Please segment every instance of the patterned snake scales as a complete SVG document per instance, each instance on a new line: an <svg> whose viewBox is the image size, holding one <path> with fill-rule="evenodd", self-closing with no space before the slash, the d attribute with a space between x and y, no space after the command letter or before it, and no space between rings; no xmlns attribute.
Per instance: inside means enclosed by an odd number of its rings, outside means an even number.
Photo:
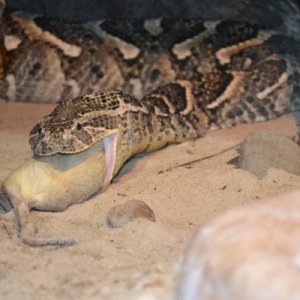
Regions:
<svg viewBox="0 0 300 300"><path fill-rule="evenodd" d="M162 19L127 21L115 21L111 20L90 22L83 24L65 24L39 17L33 17L18 13L4 15L2 19L2 42L0 60L0 97L3 101L44 102L55 102L60 99L68 99L59 102L51 114L47 116L33 128L30 134L30 144L36 156L45 156L80 153L102 140L105 157L105 171L102 188L107 187L113 178L128 159L139 152L156 150L170 143L176 143L204 136L209 129L234 126L234 124L264 121L277 117L298 108L299 77L297 60L293 55L291 39L267 29L262 29L257 25L236 21L205 22L201 20L180 20Z"/></svg>

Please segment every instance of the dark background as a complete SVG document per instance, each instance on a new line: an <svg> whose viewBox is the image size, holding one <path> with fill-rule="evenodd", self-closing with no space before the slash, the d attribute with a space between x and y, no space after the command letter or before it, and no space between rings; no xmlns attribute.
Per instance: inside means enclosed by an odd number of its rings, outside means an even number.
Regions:
<svg viewBox="0 0 300 300"><path fill-rule="evenodd" d="M232 18L248 18L273 24L277 22L281 23L286 14L299 13L300 0L7 0L7 7L12 9L25 10L35 13L41 13L48 17L55 17L71 21L82 21L109 18L149 18L168 17L203 18L207 19Z"/></svg>
<svg viewBox="0 0 300 300"><path fill-rule="evenodd" d="M300 0L159 0L55 0L7 0L7 8L10 10L21 10L43 15L47 17L52 17L71 22L81 22L89 20L104 19L110 18L114 19L155 18L165 17L180 18L199 18L207 20L226 19L232 19L250 21L273 28L278 29L297 38L300 36Z"/></svg>
<svg viewBox="0 0 300 300"><path fill-rule="evenodd" d="M166 17L179 18L199 18L207 20L226 19L232 19L248 21L256 23L280 30L297 38L300 36L300 0L172 0L77 0L7 0L7 8L10 10L21 10L56 18L70 22L81 22L89 20L104 19L110 18L115 19L154 18Z"/></svg>

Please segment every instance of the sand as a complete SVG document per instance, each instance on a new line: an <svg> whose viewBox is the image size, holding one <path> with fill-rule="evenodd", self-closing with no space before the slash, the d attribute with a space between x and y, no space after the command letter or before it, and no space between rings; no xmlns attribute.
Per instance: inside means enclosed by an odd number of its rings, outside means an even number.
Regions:
<svg viewBox="0 0 300 300"><path fill-rule="evenodd" d="M194 230L211 218L223 211L233 207L256 201L299 188L300 177L280 170L271 169L263 179L259 180L255 176L228 163L238 155L236 148L224 151L238 144L251 132L258 130L266 130L289 135L295 134L296 130L293 119L288 116L274 121L252 125L242 125L235 128L212 132L202 139L168 147L156 152L139 155L128 162L105 193L96 195L85 203L74 205L63 212L56 213L46 212L32 212L32 217L38 228L37 236L74 238L80 241L77 245L62 248L52 246L35 248L24 245L17 237L13 211L0 215L0 299L172 299L181 260L188 240ZM53 105L21 104L0 104L0 181L30 156L30 148L28 144L28 134L32 126L44 115L52 109ZM106 214L112 206L124 203L129 200L142 200L150 206L156 215L156 223L139 219L119 229L110 229L106 224ZM224 153L184 166L179 165L220 152Z"/></svg>

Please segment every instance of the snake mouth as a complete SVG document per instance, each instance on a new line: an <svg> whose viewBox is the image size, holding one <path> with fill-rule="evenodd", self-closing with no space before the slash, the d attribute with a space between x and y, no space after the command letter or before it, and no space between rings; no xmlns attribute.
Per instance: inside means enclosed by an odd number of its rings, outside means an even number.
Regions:
<svg viewBox="0 0 300 300"><path fill-rule="evenodd" d="M55 149L51 148L48 144L42 141L32 146L32 150L34 154L34 155L41 156L50 156L58 153L62 153L59 151L55 151Z"/></svg>
<svg viewBox="0 0 300 300"><path fill-rule="evenodd" d="M57 154L66 154L64 155L76 154L80 153L90 148L91 145L81 144L79 145L77 140L73 139L69 140L67 140L62 143L48 143L44 141L43 140L33 145L32 148L34 155L41 156L49 156Z"/></svg>
<svg viewBox="0 0 300 300"><path fill-rule="evenodd" d="M48 156L56 154L72 154L79 153L86 150L94 144L92 139L86 140L88 141L83 141L74 134L70 134L62 133L54 134L44 133L41 128L37 125L31 132L29 140L30 145L32 150L35 155L42 156Z"/></svg>

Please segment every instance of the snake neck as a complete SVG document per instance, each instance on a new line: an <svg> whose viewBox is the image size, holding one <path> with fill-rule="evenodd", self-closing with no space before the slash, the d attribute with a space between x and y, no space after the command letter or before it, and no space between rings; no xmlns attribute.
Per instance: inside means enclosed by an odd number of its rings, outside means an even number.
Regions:
<svg viewBox="0 0 300 300"><path fill-rule="evenodd" d="M208 130L233 126L237 124L260 122L276 118L288 112L288 103L291 92L288 67L285 60L266 50L259 52L257 48L255 51L262 57L256 60L247 60L235 62L236 66L227 67L223 71L205 74L198 80L191 81L179 80L161 87L150 93L140 100L130 97L133 105L141 106L137 111L129 110L120 117L121 142L120 147L120 166L131 157L137 153L145 151L151 151L159 149L170 143L179 143L186 140L194 139L204 136Z"/></svg>

